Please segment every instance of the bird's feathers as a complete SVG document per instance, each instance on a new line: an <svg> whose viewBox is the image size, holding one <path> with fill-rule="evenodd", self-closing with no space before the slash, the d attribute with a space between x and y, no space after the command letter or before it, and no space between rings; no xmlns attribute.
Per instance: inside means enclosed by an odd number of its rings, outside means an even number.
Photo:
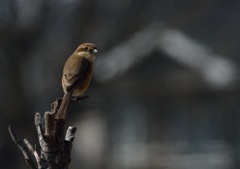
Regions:
<svg viewBox="0 0 240 169"><path fill-rule="evenodd" d="M84 58L79 59L81 60L77 64L81 64L81 66L73 65L74 68L69 71L67 70L63 71L65 72L63 75L63 82L66 87L66 91L70 91L72 88L73 87L77 85L75 84L79 84L76 86L81 86L81 82L82 83L89 72L91 68L91 62ZM80 69L76 69L77 67L79 68L80 66ZM76 62L74 63L76 64Z"/></svg>

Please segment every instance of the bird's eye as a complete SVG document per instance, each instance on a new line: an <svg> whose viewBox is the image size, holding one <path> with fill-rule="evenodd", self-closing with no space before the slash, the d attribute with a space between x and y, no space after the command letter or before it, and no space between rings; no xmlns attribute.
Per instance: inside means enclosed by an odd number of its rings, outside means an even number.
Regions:
<svg viewBox="0 0 240 169"><path fill-rule="evenodd" d="M88 50L88 47L84 47L83 50L86 51Z"/></svg>

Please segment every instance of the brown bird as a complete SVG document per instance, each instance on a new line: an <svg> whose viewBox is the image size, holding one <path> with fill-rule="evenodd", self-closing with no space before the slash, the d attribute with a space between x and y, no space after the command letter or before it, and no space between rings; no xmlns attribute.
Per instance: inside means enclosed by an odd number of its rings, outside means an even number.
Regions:
<svg viewBox="0 0 240 169"><path fill-rule="evenodd" d="M71 100L72 96L77 98L83 96L89 85L90 84L93 73L93 69L94 61L98 52L97 48L94 44L90 43L86 43L79 45L75 52L69 57L64 66L62 78L62 85L64 93L64 96L57 115L59 119L65 119L66 117L66 113L68 105Z"/></svg>

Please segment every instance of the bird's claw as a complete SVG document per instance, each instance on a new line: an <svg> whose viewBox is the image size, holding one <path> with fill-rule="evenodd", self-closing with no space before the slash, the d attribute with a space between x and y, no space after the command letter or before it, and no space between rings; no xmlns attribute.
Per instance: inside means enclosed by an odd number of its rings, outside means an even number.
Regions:
<svg viewBox="0 0 240 169"><path fill-rule="evenodd" d="M80 102L84 101L90 97L86 95L81 95L83 96L73 97L72 98L71 102Z"/></svg>

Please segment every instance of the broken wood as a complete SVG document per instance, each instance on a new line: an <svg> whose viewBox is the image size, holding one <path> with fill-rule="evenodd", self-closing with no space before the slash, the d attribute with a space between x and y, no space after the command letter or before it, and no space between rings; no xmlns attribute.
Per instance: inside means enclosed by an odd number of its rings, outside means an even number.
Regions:
<svg viewBox="0 0 240 169"><path fill-rule="evenodd" d="M61 105L62 99L57 99L51 106L51 112L48 111L44 113L43 117L41 113L35 113L35 124L37 131L40 148L40 150L36 150L36 146L32 146L32 144L25 138L24 140L17 135L13 125L9 125L9 132L14 142L19 148L21 151L28 166L32 169L67 169L71 161L71 156L72 144L74 140L74 135L76 131L76 127L72 126L69 126L65 135L65 128L66 118L59 118L59 114L63 114L59 108ZM75 102L79 102L83 101L89 97L85 96L80 98L75 98L71 100L71 103ZM65 104L63 109L66 111L69 104Z"/></svg>

